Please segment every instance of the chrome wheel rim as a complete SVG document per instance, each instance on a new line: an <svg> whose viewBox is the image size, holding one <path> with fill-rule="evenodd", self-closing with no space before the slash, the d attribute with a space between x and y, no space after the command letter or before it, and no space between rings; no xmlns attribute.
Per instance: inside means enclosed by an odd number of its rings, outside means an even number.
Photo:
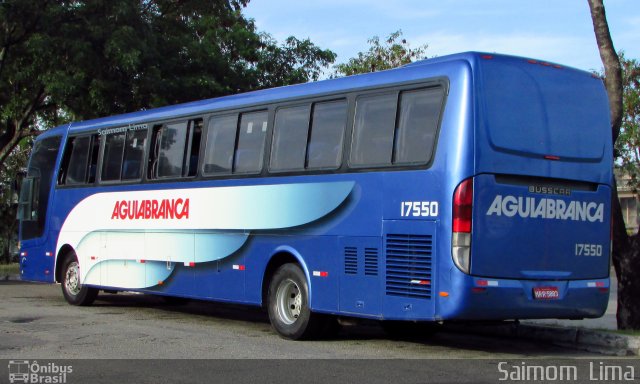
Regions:
<svg viewBox="0 0 640 384"><path fill-rule="evenodd" d="M79 282L79 264L74 261L68 266L65 277L65 288L67 292L71 295L75 296L80 292L81 286Z"/></svg>
<svg viewBox="0 0 640 384"><path fill-rule="evenodd" d="M297 283L290 279L287 279L279 285L276 295L276 302L278 314L281 321L288 325L292 324L297 321L301 313L302 307L302 293Z"/></svg>

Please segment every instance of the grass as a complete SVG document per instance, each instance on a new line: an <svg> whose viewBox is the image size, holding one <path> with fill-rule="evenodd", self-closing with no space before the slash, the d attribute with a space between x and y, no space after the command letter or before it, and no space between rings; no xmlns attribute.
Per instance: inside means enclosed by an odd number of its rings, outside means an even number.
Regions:
<svg viewBox="0 0 640 384"><path fill-rule="evenodd" d="M9 264L0 264L0 276L16 274L19 274L19 264L17 263L11 263Z"/></svg>
<svg viewBox="0 0 640 384"><path fill-rule="evenodd" d="M610 332L611 332L624 335L635 336L640 336L640 330L610 330Z"/></svg>

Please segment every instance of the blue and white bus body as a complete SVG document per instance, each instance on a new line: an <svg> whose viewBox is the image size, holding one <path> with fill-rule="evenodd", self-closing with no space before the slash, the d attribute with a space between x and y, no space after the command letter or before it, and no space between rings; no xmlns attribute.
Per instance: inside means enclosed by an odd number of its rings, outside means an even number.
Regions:
<svg viewBox="0 0 640 384"><path fill-rule="evenodd" d="M268 171L269 138L262 173L248 177L208 178L112 184L96 183L93 187L58 188L53 176L43 237L21 241L21 272L24 280L61 282L60 258L72 250L78 257L83 285L106 290L126 290L157 294L264 306L271 274L283 263L297 263L307 278L309 307L315 313L389 320L433 321L454 320L601 317L608 303L610 245L610 213L612 156L607 97L600 80L587 73L553 64L509 56L467 53L423 61L389 71L247 93L66 125L46 132L38 140L59 135L64 146L68 135L201 116L253 106L269 108L284 102L372 89L418 85L425 81L443 88L446 94L433 154L427 165L394 169L352 168L347 161L354 114L351 106L340 169L330 172L276 174ZM464 183L471 200L468 209L455 205L456 191ZM454 233L456 219L466 221L471 228L465 235ZM57 154L55 170L59 170L64 147ZM274 120L270 111L269 133Z"/></svg>

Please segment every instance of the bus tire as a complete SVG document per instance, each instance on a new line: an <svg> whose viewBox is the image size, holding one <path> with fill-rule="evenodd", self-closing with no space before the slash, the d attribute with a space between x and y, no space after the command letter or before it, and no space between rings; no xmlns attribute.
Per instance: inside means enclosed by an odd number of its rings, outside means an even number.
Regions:
<svg viewBox="0 0 640 384"><path fill-rule="evenodd" d="M61 283L63 295L69 304L79 306L87 306L92 304L97 296L98 292L98 289L82 285L79 281L80 274L79 265L75 254L71 253L64 259L64 263L62 268Z"/></svg>
<svg viewBox="0 0 640 384"><path fill-rule="evenodd" d="M283 265L273 274L268 291L268 312L271 324L275 331L284 338L295 340L308 339L317 337L322 325L322 319L320 315L312 313L309 306L309 293L308 284L305 275L298 265L289 263Z"/></svg>

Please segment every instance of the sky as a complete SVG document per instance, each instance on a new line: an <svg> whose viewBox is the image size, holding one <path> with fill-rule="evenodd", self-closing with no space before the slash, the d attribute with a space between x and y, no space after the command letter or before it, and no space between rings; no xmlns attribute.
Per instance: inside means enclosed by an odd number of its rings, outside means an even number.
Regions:
<svg viewBox="0 0 640 384"><path fill-rule="evenodd" d="M587 0L252 0L243 12L248 17L254 19L259 31L268 33L282 43L291 34L299 39L308 38L319 47L332 50L338 55L336 63L344 62L369 48L367 40L373 36L378 36L382 39L397 30L402 30L403 36L413 48L428 43L427 57L439 56L466 51L478 51L508 54L535 58L587 70L600 70L602 66L595 39ZM614 45L617 51L623 50L627 58L640 59L640 0L605 0L605 8Z"/></svg>

